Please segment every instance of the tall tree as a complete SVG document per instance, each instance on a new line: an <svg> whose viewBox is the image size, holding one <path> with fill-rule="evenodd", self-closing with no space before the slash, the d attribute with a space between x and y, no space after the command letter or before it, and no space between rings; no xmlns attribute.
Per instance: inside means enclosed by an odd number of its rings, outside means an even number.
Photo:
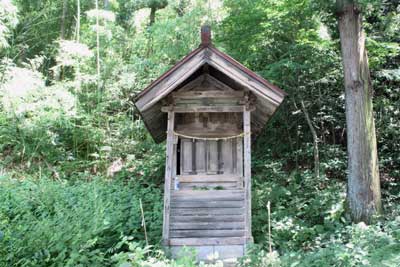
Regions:
<svg viewBox="0 0 400 267"><path fill-rule="evenodd" d="M63 0L62 11L61 19L60 34L60 39L64 39L65 37L65 30L66 18L68 10L68 0Z"/></svg>
<svg viewBox="0 0 400 267"><path fill-rule="evenodd" d="M99 9L98 0L95 0L96 16L96 53L97 79L97 84L98 94L100 90L100 81L101 77L100 72L100 41L99 36L100 32L99 19Z"/></svg>
<svg viewBox="0 0 400 267"><path fill-rule="evenodd" d="M361 9L356 0L337 0L338 22L339 27L344 74L346 113L347 135L348 169L348 193L347 198L351 216L354 222L362 221L369 223L374 215L381 212L381 201L380 182L378 164L377 148L372 100L373 96L373 90L370 76L367 53L365 46L365 34L362 27L362 20Z"/></svg>
<svg viewBox="0 0 400 267"><path fill-rule="evenodd" d="M157 10L165 8L168 4L168 1L162 0L151 0L150 2L149 0L147 4L150 9L149 26L153 25L155 21L156 12Z"/></svg>

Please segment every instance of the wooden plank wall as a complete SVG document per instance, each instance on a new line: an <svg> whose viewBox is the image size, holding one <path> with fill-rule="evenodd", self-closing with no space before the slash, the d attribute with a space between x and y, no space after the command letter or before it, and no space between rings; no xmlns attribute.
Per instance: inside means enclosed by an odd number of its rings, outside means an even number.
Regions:
<svg viewBox="0 0 400 267"><path fill-rule="evenodd" d="M171 198L171 220L170 237L171 245L194 245L233 244L244 244L245 238L245 195L244 190L209 190L205 191L173 191Z"/></svg>

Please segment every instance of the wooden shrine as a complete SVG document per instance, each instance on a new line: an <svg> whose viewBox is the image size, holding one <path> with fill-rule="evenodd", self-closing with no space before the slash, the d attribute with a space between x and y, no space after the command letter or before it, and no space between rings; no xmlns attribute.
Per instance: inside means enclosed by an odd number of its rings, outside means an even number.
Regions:
<svg viewBox="0 0 400 267"><path fill-rule="evenodd" d="M202 44L136 96L135 104L147 128L156 142L161 142L166 139L166 158L163 227L163 242L175 256L183 246L193 247L197 249L199 259L204 259L210 254L218 253L220 259L241 257L247 244L252 242L251 221L251 141L263 128L285 97L285 92L254 73L212 45L210 27L204 26L201 31Z"/></svg>

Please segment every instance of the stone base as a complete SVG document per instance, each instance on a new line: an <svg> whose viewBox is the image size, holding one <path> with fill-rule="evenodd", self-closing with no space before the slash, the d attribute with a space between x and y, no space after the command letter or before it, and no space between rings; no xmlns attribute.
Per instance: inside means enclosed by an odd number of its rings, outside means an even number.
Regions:
<svg viewBox="0 0 400 267"><path fill-rule="evenodd" d="M245 250L245 245L205 245L201 246L170 246L169 248L172 258L178 258L192 255L192 253L195 253L197 261L201 261L209 263L213 263L217 261L223 261L225 266L234 266L238 258L244 256Z"/></svg>

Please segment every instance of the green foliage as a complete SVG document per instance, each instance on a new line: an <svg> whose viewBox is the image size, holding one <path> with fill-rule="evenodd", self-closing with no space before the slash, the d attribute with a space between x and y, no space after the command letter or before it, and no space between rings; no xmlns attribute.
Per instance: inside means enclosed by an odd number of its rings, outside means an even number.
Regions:
<svg viewBox="0 0 400 267"><path fill-rule="evenodd" d="M8 39L12 29L16 26L18 22L17 13L17 9L15 5L9 0L1 0L0 3L0 52L5 48L9 46Z"/></svg>
<svg viewBox="0 0 400 267"><path fill-rule="evenodd" d="M151 244L158 244L161 229L162 219L161 211L162 205L162 198L160 190L154 187L148 187L136 182L104 181L96 177L90 182L78 181L74 183L63 181L53 181L43 178L37 181L30 180L20 181L8 178L2 177L0 181L0 227L3 236L0 242L0 266L104 266L110 264L113 252L109 250L118 244L122 236L131 236L133 240L143 245L144 236L139 201L141 197L143 204L148 236Z"/></svg>
<svg viewBox="0 0 400 267"><path fill-rule="evenodd" d="M346 153L346 136L342 71L334 4L330 1L292 0L225 0L221 9L216 3L195 0L147 1L100 1L100 10L94 10L94 1L80 0L81 16L78 43L77 38L77 1L14 1L0 0L0 175L7 176L0 179L0 266L195 266L193 252L176 260L169 260L159 249L162 218L162 192L165 156L165 147L153 143L132 103L133 96L199 44L199 27L206 21L212 25L214 43L250 68L287 91L289 96L253 146L253 235L257 243L241 261L240 266L395 266L399 261L400 140L399 57L400 6L394 1L361 1L373 85L375 92L374 104L383 194L386 215L371 226L351 225L346 217L345 203ZM318 136L321 176L317 179L313 174L313 144L311 135L299 102L304 101ZM145 245L138 200L143 200L150 247ZM268 218L265 207L271 201L272 253L268 252ZM96 66L96 30L100 37L100 78ZM64 40L60 40L62 8L66 4ZM157 10L154 22L150 21L150 8ZM95 26L95 15L99 15L100 27Z"/></svg>
<svg viewBox="0 0 400 267"><path fill-rule="evenodd" d="M165 254L162 250L157 250L150 246L142 247L138 244L134 242L132 242L130 237L125 237L115 246L118 248L126 244L129 248L129 252L123 252L115 254L112 258L117 265L115 266L124 267L151 267L155 266L164 267L197 267L195 266L204 267L222 267L222 262L218 261L214 264L207 264L203 262L198 263L195 259L195 254L192 250L184 248L182 252L178 259L168 259Z"/></svg>

